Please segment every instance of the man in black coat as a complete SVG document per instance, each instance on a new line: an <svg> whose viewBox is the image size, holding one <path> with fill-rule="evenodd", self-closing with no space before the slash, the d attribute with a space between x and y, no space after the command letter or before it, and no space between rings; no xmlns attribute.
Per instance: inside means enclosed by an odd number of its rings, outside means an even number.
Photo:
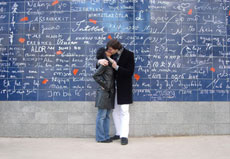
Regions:
<svg viewBox="0 0 230 159"><path fill-rule="evenodd" d="M115 103L115 108L113 111L113 118L116 130L116 135L111 138L111 139L115 140L117 139L121 139L121 143L122 145L126 145L128 144L129 124L129 103L130 105L133 101L132 84L132 79L134 71L135 64L134 61L134 54L130 51L124 48L118 40L112 39L107 44L107 51L112 53L113 55L113 60L111 60L112 64L112 66L115 70L115 84L116 88ZM103 59L98 61L100 64L104 65L108 65L108 61Z"/></svg>

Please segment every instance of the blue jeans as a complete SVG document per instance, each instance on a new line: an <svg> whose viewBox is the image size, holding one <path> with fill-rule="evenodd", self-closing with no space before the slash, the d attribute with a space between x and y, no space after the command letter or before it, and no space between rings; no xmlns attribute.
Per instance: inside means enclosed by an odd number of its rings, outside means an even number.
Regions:
<svg viewBox="0 0 230 159"><path fill-rule="evenodd" d="M98 108L98 111L96 121L96 141L102 141L106 140L110 138L109 136L110 120L110 116L109 116L111 112L111 109L102 109Z"/></svg>

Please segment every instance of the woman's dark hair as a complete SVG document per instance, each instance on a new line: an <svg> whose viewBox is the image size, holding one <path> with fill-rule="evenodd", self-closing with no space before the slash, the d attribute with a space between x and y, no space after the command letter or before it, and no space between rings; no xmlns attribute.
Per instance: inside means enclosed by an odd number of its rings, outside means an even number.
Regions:
<svg viewBox="0 0 230 159"><path fill-rule="evenodd" d="M108 60L109 67L110 65L112 68L112 64L107 57L105 51L106 53L106 49L102 47L98 49L96 55L97 60L101 59L105 59ZM96 68L98 67L97 65Z"/></svg>
<svg viewBox="0 0 230 159"><path fill-rule="evenodd" d="M105 53L106 49L102 47L98 49L96 54L96 58L99 60L100 59L104 59L106 57Z"/></svg>
<svg viewBox="0 0 230 159"><path fill-rule="evenodd" d="M122 44L117 40L115 39L113 39L108 42L106 48L107 46L107 50L110 46L111 47L114 49L118 49L119 51L122 47Z"/></svg>

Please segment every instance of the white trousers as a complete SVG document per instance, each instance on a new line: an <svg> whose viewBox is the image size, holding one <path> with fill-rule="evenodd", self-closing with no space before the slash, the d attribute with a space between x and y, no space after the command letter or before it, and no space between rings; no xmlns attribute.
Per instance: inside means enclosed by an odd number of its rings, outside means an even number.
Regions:
<svg viewBox="0 0 230 159"><path fill-rule="evenodd" d="M125 104L119 105L117 103L117 92L115 95L115 107L112 114L113 116L113 118L115 126L116 131L116 135L118 135L121 137L119 138L123 137L128 138L129 132L129 122L130 118L129 111L129 104Z"/></svg>

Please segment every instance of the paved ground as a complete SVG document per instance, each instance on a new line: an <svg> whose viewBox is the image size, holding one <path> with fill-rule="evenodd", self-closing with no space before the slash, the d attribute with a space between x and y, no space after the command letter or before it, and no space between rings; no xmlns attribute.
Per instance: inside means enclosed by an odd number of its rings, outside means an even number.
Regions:
<svg viewBox="0 0 230 159"><path fill-rule="evenodd" d="M185 159L230 159L230 136L199 136L195 137L157 137L135 138L129 138L129 144L125 146L120 145L120 141L115 141L112 143L96 143L93 138L31 138L0 138L0 159L116 159Z"/></svg>

